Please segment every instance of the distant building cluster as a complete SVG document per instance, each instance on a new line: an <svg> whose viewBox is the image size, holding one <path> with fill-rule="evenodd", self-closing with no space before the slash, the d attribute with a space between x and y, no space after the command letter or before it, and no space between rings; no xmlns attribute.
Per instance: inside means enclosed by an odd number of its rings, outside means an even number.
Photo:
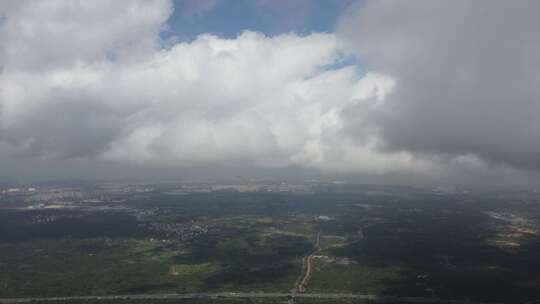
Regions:
<svg viewBox="0 0 540 304"><path fill-rule="evenodd" d="M245 192L273 192L296 193L313 193L313 186L308 184L271 183L256 183L234 184L223 184L193 183L189 184L182 184L174 190L166 192L169 194L201 193L228 191Z"/></svg>
<svg viewBox="0 0 540 304"><path fill-rule="evenodd" d="M208 225L200 223L193 221L186 223L146 223L140 224L141 227L155 234L156 238L166 240L170 240L189 241L194 239L203 234L206 234L208 231Z"/></svg>
<svg viewBox="0 0 540 304"><path fill-rule="evenodd" d="M33 193L37 191L37 189L33 187L29 187L27 188L12 188L0 189L0 194L5 195L22 195L29 194Z"/></svg>

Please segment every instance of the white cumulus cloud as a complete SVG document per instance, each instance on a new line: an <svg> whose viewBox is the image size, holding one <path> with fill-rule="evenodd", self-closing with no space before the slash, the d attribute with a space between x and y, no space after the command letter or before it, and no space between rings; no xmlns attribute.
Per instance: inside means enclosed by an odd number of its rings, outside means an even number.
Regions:
<svg viewBox="0 0 540 304"><path fill-rule="evenodd" d="M159 33L171 11L171 3L159 1L131 1L122 5L110 1L82 2L16 2L6 7L0 34L3 72L0 77L0 139L5 157L41 159L45 161L81 159L86 161L168 165L203 165L233 162L263 167L285 167L290 165L334 171L352 171L383 172L413 167L413 156L402 153L381 153L374 150L375 134L366 134L365 142L361 143L351 140L344 134L343 111L349 106L362 104L366 107L376 107L392 89L394 82L390 77L371 73L360 75L354 66L335 67L345 56L341 40L334 34L313 34L302 37L292 33L270 37L247 30L234 39L223 39L210 34L200 35L195 41L178 43L166 48L160 48Z"/></svg>

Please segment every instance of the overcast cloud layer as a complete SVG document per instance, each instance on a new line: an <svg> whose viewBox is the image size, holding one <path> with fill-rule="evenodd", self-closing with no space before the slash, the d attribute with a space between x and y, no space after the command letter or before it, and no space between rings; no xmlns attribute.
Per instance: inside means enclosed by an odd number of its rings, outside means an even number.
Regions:
<svg viewBox="0 0 540 304"><path fill-rule="evenodd" d="M540 109L540 36L537 32L540 22L535 15L540 7L536 2L478 1L365 1L352 5L341 18L337 33L316 33L301 36L291 33L269 37L247 29L234 39L223 39L210 33L199 36L194 41L163 44L159 38L174 7L167 1L54 1L34 2L16 1L0 3L0 162L10 169L0 173L2 177L17 175L17 165L31 162L54 163L56 168L79 162L100 167L104 164L172 167L245 166L273 170L290 167L314 169L334 174L423 176L427 178L458 177L465 175L529 177L540 168L540 120L536 119ZM350 63L350 56L357 56L362 68Z"/></svg>
<svg viewBox="0 0 540 304"><path fill-rule="evenodd" d="M357 5L343 21L342 29L354 48L373 70L390 75L399 83L396 90L386 99L382 107L370 115L371 122L380 127L387 149L455 155L473 154L482 159L528 169L540 169L540 122L537 117L540 111L540 35L537 30L540 25L536 13L540 8L540 3L535 1L487 1L370 1L363 6Z"/></svg>

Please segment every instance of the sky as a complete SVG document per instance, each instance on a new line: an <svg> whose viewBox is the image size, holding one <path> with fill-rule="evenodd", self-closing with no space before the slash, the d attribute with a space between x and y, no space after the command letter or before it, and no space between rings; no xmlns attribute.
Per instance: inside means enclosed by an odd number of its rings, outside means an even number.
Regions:
<svg viewBox="0 0 540 304"><path fill-rule="evenodd" d="M540 19L536 18L540 2L491 0L466 1L420 0L411 1L383 0L296 0L221 0L21 1L0 1L0 180L67 179L182 178L195 176L297 179L343 179L370 183L483 185L536 187L540 186L540 45Z"/></svg>

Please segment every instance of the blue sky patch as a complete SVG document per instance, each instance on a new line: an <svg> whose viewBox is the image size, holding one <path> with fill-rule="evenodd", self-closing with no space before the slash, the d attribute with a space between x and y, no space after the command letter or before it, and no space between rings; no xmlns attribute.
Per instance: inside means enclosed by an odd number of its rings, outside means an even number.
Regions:
<svg viewBox="0 0 540 304"><path fill-rule="evenodd" d="M268 36L272 36L284 33L294 32L299 35L307 35L314 32L330 32L334 31L337 20L342 13L353 0L332 1L328 0L296 0L292 1L278 0L173 0L174 11L168 21L168 30L162 33L163 40L191 41L201 34L206 33L211 33L222 38L234 38L244 31L249 30L260 32Z"/></svg>

